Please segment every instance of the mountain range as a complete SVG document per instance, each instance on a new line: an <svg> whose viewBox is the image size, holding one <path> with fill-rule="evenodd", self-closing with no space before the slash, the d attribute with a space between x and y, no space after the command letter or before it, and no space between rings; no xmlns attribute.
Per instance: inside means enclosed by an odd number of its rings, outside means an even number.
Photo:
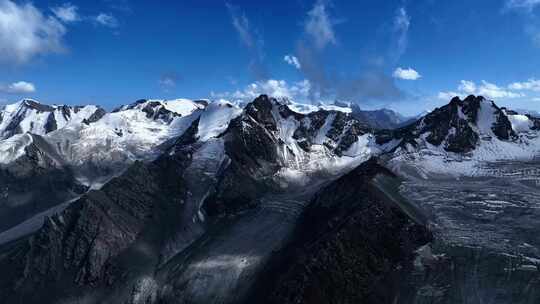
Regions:
<svg viewBox="0 0 540 304"><path fill-rule="evenodd" d="M430 217L400 194L402 179L430 180L447 178L484 177L493 173L483 165L497 161L533 161L540 150L540 118L503 108L482 97L454 98L447 104L417 119L407 119L387 110L367 111L342 105L301 106L290 101L262 95L243 107L224 100L141 100L108 112L99 107L46 106L29 99L5 107L0 113L0 270L0 294L7 303L396 303L426 303L435 299L447 299L453 288L425 297L426 286L433 286L428 265L434 266L440 257L423 249L439 240ZM539 283L533 279L523 281L534 289ZM446 274L454 270L442 265L439 271ZM529 299L533 299L540 299L532 290Z"/></svg>

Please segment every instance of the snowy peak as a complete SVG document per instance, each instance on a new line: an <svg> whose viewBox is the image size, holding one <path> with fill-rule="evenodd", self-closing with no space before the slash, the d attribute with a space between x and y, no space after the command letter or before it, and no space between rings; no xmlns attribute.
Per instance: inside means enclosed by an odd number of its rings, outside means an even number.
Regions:
<svg viewBox="0 0 540 304"><path fill-rule="evenodd" d="M394 131L380 132L379 143L387 142L392 139L400 139L404 148L408 145L415 147L419 145L422 147L427 145L443 148L446 152L464 153L472 151L478 147L482 142L488 142L501 141L512 142L519 139L519 133L528 132L533 130L534 123L531 118L500 108L492 101L488 100L481 96L472 95L462 100L458 97L453 98L450 103L429 113L413 124Z"/></svg>
<svg viewBox="0 0 540 304"><path fill-rule="evenodd" d="M208 102L203 100L194 101L186 99L164 100L153 100L141 99L129 105L125 105L113 110L113 113L125 111L140 111L144 112L147 118L155 120L160 120L169 124L176 117L180 117L190 115L195 111L204 109L208 106Z"/></svg>
<svg viewBox="0 0 540 304"><path fill-rule="evenodd" d="M354 118L351 114L338 111L319 110L314 112L304 113L299 113L292 110L285 104L276 99L262 95L246 106L243 114L231 122L228 133L244 145L249 154L260 160L276 164L283 169L288 170L287 174L291 174L291 170L295 171L294 174L308 174L322 170L333 170L361 159L364 160L375 152L374 138L371 133L371 129Z"/></svg>
<svg viewBox="0 0 540 304"><path fill-rule="evenodd" d="M5 106L0 112L0 140L8 138L14 135L29 132L34 134L43 135L64 127L70 123L80 123L84 121L88 122L97 120L106 112L99 107L91 105L87 106L48 105L42 104L34 100L26 99L14 104Z"/></svg>
<svg viewBox="0 0 540 304"><path fill-rule="evenodd" d="M277 132L277 136L282 143L296 145L304 151L309 152L314 149L314 146L323 146L327 148L338 155L342 155L357 139L357 137L370 132L370 128L357 120L350 114L341 111L327 110L320 109L317 111L304 114L293 111L287 105L265 95L262 95L246 107L246 115L247 115L270 131Z"/></svg>

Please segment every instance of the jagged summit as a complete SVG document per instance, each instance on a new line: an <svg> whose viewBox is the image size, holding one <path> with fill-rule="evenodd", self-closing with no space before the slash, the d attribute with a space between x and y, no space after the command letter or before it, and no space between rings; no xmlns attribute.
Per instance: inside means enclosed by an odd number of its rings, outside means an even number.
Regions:
<svg viewBox="0 0 540 304"><path fill-rule="evenodd" d="M479 174L478 169L480 162L504 160L532 160L540 154L540 139L538 131L539 124L537 119L529 115L525 115L497 106L494 102L483 97L471 95L462 100L458 97L453 98L448 104L434 110L413 123L399 129L377 132L377 144L392 145L391 154L396 166L401 167L405 164L417 168L424 172L433 172L458 174Z"/></svg>
<svg viewBox="0 0 540 304"><path fill-rule="evenodd" d="M84 120L93 117L99 116L105 111L97 106L78 106L56 105L46 105L31 99L25 99L13 104L4 106L0 111L0 139L5 139L17 134L29 132L40 135L44 135L51 132L64 127L70 123L80 123Z"/></svg>
<svg viewBox="0 0 540 304"><path fill-rule="evenodd" d="M483 141L497 140L502 141L514 141L518 139L517 133L524 131L516 122L524 117L499 107L492 101L488 100L481 96L471 95L462 100L458 97L454 97L447 105L434 110L410 125L390 132L383 132L379 138L379 144L394 139L402 139L402 146L408 145L414 147L424 143L438 147L442 147L445 151L459 153L471 152Z"/></svg>
<svg viewBox="0 0 540 304"><path fill-rule="evenodd" d="M414 233L425 232L414 211L401 203L394 173L402 178L412 166L422 173L433 171L440 173L456 167L470 171L479 161L536 155L540 146L537 120L498 106L482 97L457 98L407 126L394 130L376 130L341 108L312 107L310 111L297 111L292 102L261 95L242 108L224 100L203 103L187 100L162 101L142 100L120 108L90 123L72 123L44 135L18 134L0 142L0 156L16 150L18 154L0 168L0 177L14 181L0 199L4 206L30 192L31 198L7 209L0 209L0 219L10 218L8 231L0 232L0 248L8 250L0 258L0 266L7 274L0 277L0 293L29 303L67 299L73 293L80 295L92 294L96 290L112 290L97 301L136 303L141 299L161 300L165 303L206 303L217 297L224 297L224 303L238 303L232 297L244 297L253 285L253 277L264 274L266 262L278 252L295 254L300 249L309 259L303 260L291 259L293 268L282 282L294 292L302 287L306 296L312 295L306 284L290 284L297 276L305 278L303 269L339 264L342 246L355 245L344 255L357 262L343 264L343 269L364 268L365 258L372 257L384 263L376 271L382 275L400 267L380 255L396 258L405 253L409 259L400 261L411 267L414 247L426 241L424 233L418 240ZM48 175L33 176L32 184L41 184L40 191L23 187L13 179L13 172L53 172L64 187L49 183ZM371 270L360 276L342 276L345 271L320 272L319 278L374 282ZM315 243L296 238L296 246L284 251L301 217L307 215L304 230ZM39 197L49 191L65 201L41 205ZM373 243L373 237L382 232L389 242ZM389 167L393 174L381 167L378 162Z"/></svg>

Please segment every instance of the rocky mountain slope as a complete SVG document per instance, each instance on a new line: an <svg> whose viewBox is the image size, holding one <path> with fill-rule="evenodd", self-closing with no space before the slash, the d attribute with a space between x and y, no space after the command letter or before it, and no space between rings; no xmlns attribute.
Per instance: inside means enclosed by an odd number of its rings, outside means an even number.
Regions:
<svg viewBox="0 0 540 304"><path fill-rule="evenodd" d="M412 118L406 117L396 112L389 109L369 110L362 110L359 106L355 105L351 107L353 115L359 120L364 122L370 126L375 129L394 129L412 123L416 119Z"/></svg>
<svg viewBox="0 0 540 304"><path fill-rule="evenodd" d="M434 173L460 175L469 175L486 174L490 172L482 172L480 167L483 162L490 162L504 160L520 160L525 161L534 159L540 152L540 135L538 127L539 119L529 115L522 115L510 110L498 107L495 103L480 96L470 96L461 101L457 96L449 104L437 109L410 125L394 130L382 131L377 134L377 144L397 143L390 156L390 164L395 171L408 175L412 171L417 171L413 174L427 175Z"/></svg>
<svg viewBox="0 0 540 304"><path fill-rule="evenodd" d="M153 303L218 302L233 303L246 299L256 285L246 277L261 275L275 251L286 246L293 234L299 216L321 187L368 159L375 149L373 136L365 126L348 114L336 111L320 111L307 114L296 113L276 100L263 95L241 110L226 102L212 103L195 119L180 137L165 144L163 153L154 161L147 163L136 162L124 173L108 182L101 190L92 190L70 205L63 211L47 219L42 227L32 235L4 245L1 249L0 262L5 274L0 277L0 294L9 302L87 301L91 303ZM393 209L381 209L400 230L413 225L397 204ZM356 189L372 189L358 174L347 177L347 186L341 189L344 195L354 195ZM270 227L277 227L270 233L266 233Z"/></svg>
<svg viewBox="0 0 540 304"><path fill-rule="evenodd" d="M0 143L0 155L7 152L13 160L7 164L0 164L0 232L21 222L34 214L76 197L86 191L86 187L76 181L73 171L47 142L42 136L27 133L16 135ZM14 147L16 151L6 151Z"/></svg>
<svg viewBox="0 0 540 304"><path fill-rule="evenodd" d="M531 158L538 153L539 119L499 107L481 97L458 98L407 126L392 130L377 130L343 107L310 107L301 111L297 104L263 95L241 108L226 101L141 100L113 111L89 116L38 134L18 132L0 142L0 181L7 185L2 191L0 215L7 219L0 234L0 295L9 303L246 303L263 297L270 303L344 303L364 301L371 303L417 303L419 291L438 279L427 274L422 284L403 284L416 270L416 249L433 239L427 228L432 220L400 195L400 177L422 179L438 174L470 172L484 161ZM387 165L394 173L380 165ZM441 240L437 234L435 244Z"/></svg>
<svg viewBox="0 0 540 304"><path fill-rule="evenodd" d="M396 177L389 171L377 164L376 159L371 159L325 187L315 195L303 214L292 242L274 258L273 264L268 269L269 273L260 278L259 287L252 295L253 299L266 303L390 303L403 302L414 293L414 287L403 282L404 275L412 270L416 247L431 241L431 236L426 228L427 220L402 198L398 194Z"/></svg>
<svg viewBox="0 0 540 304"><path fill-rule="evenodd" d="M76 198L91 188L99 187L113 177L119 174L136 160L151 160L161 153L158 148L161 144L185 131L207 105L207 101L176 100L166 101L142 100L107 113L101 108L93 106L78 107L42 105L32 100L24 100L15 104L6 106L0 113L1 121L0 132L5 139L0 140L0 179L2 186L0 201L0 233L42 212ZM37 222L44 221L41 215Z"/></svg>
<svg viewBox="0 0 540 304"><path fill-rule="evenodd" d="M96 121L106 113L102 108L95 106L86 106L82 107L78 106L68 106L64 105L58 106L53 106L45 105L33 100L26 99L17 103L6 106L0 111L0 139L5 139L17 134L22 134L28 132L38 135L43 135L62 128L70 123L80 123L84 121Z"/></svg>

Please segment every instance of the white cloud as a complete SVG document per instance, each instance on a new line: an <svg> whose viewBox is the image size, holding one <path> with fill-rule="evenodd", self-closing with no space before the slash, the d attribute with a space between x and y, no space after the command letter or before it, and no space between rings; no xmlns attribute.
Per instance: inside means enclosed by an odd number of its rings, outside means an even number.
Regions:
<svg viewBox="0 0 540 304"><path fill-rule="evenodd" d="M163 91L168 92L175 88L179 79L179 76L175 73L168 73L161 76L159 81L159 85Z"/></svg>
<svg viewBox="0 0 540 304"><path fill-rule="evenodd" d="M52 53L58 53L65 50L62 39L66 32L66 28L54 17L46 16L30 3L26 3L18 5L10 0L0 0L0 62L21 64L26 63L36 56Z"/></svg>
<svg viewBox="0 0 540 304"><path fill-rule="evenodd" d="M8 85L6 86L0 86L0 91L5 93L12 94L24 94L33 93L37 90L36 89L33 83L31 83L23 81L19 81Z"/></svg>
<svg viewBox="0 0 540 304"><path fill-rule="evenodd" d="M226 4L228 9L231 16L233 25L240 37L243 43L249 48L255 47L255 40L252 34L251 34L249 21L245 14L239 12L239 9L227 3Z"/></svg>
<svg viewBox="0 0 540 304"><path fill-rule="evenodd" d="M523 9L528 11L532 11L537 5L540 5L540 0L507 0L506 3L506 8L509 9Z"/></svg>
<svg viewBox="0 0 540 304"><path fill-rule="evenodd" d="M484 80L478 85L472 81L462 80L458 88L457 92L448 91L450 92L441 92L437 94L440 99L449 99L455 96L464 97L467 95L480 95L492 99L508 99L524 97L525 95L521 93L512 92L496 85L497 84L490 83Z"/></svg>
<svg viewBox="0 0 540 304"><path fill-rule="evenodd" d="M160 81L159 82L162 87L172 87L176 86L176 81L174 79L167 77L160 79Z"/></svg>
<svg viewBox="0 0 540 304"><path fill-rule="evenodd" d="M394 18L393 24L394 28L395 35L397 35L396 48L393 52L394 52L394 60L398 59L402 56L406 49L408 44L408 35L409 29L411 22L411 20L405 8L401 7L397 12Z"/></svg>
<svg viewBox="0 0 540 304"><path fill-rule="evenodd" d="M51 9L52 11L57 18L63 22L67 23L79 21L81 20L80 16L78 14L78 7L70 3L66 3L61 6L52 8Z"/></svg>
<svg viewBox="0 0 540 304"><path fill-rule="evenodd" d="M471 81L462 80L459 86L458 87L459 91L469 95L474 94L476 93L477 89L477 88L475 83Z"/></svg>
<svg viewBox="0 0 540 304"><path fill-rule="evenodd" d="M452 91L447 91L443 92L439 92L437 96L439 99L447 101L453 99L451 98L458 96L458 97L462 97L465 96L461 93L456 92Z"/></svg>
<svg viewBox="0 0 540 304"><path fill-rule="evenodd" d="M119 26L119 23L117 19L111 14L104 13L100 13L99 15L95 17L95 21L99 24L103 26L111 28L115 28Z"/></svg>
<svg viewBox="0 0 540 304"><path fill-rule="evenodd" d="M540 4L540 0L506 0L503 12L514 11L520 12L524 12L523 16L524 17L524 30L525 34L529 36L533 44L540 48L540 28L539 28L536 16L533 12Z"/></svg>
<svg viewBox="0 0 540 304"><path fill-rule="evenodd" d="M336 40L334 31L333 26L334 23L328 13L327 8L324 1L320 0L315 3L313 8L308 13L308 18L304 26L305 32L312 37L317 48L321 49L325 47L329 44L336 44Z"/></svg>
<svg viewBox="0 0 540 304"><path fill-rule="evenodd" d="M524 82L515 82L509 85L508 88L512 90L527 90L531 91L540 92L540 80L537 80L533 78L530 79Z"/></svg>
<svg viewBox="0 0 540 304"><path fill-rule="evenodd" d="M239 8L228 3L225 3L231 17L233 26L238 33L243 44L250 53L251 61L250 59L249 70L252 72L256 79L267 79L269 74L265 65L264 64L264 55L263 48L264 42L262 38L258 35L256 30L251 26L249 21L245 14Z"/></svg>
<svg viewBox="0 0 540 304"><path fill-rule="evenodd" d="M506 90L503 88L497 86L497 85L487 82L483 80L482 83L477 89L476 95L481 95L490 98L514 98L523 97L524 95L520 93L511 92Z"/></svg>
<svg viewBox="0 0 540 304"><path fill-rule="evenodd" d="M288 55L284 56L284 61L289 64L293 66L297 69L300 69L301 67L301 65L297 57L296 57L292 55Z"/></svg>
<svg viewBox="0 0 540 304"><path fill-rule="evenodd" d="M406 80L417 80L421 78L422 76L415 70L411 68L407 68L405 69L403 68L399 67L394 71L393 76L395 78Z"/></svg>
<svg viewBox="0 0 540 304"><path fill-rule="evenodd" d="M274 97L283 97L298 101L303 101L307 100L311 86L309 80L304 80L291 85L286 82L287 81L270 79L266 81L259 81L248 85L242 90L238 90L234 92L216 93L212 93L213 98L221 98L245 101L251 101L260 95L265 94Z"/></svg>

